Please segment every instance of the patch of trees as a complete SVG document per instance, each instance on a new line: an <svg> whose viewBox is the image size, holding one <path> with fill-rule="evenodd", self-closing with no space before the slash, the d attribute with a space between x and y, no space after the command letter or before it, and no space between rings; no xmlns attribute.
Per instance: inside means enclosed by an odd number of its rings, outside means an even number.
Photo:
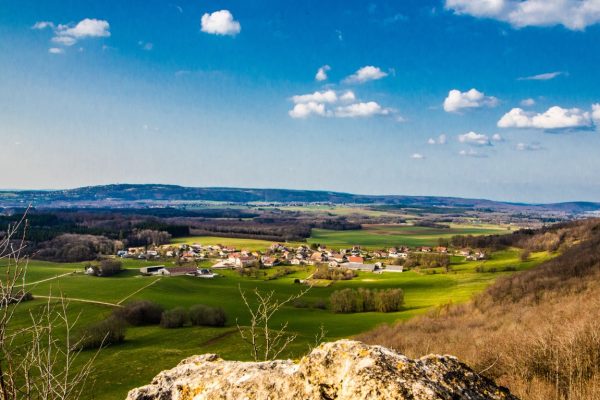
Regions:
<svg viewBox="0 0 600 400"><path fill-rule="evenodd" d="M160 245L169 243L172 235L165 231L160 231L148 229L134 229L127 237L127 245L131 247L145 246L154 245Z"/></svg>
<svg viewBox="0 0 600 400"><path fill-rule="evenodd" d="M448 254L428 253L410 253L404 265L408 268L443 268L448 269L450 266L451 259Z"/></svg>
<svg viewBox="0 0 600 400"><path fill-rule="evenodd" d="M164 310L163 307L153 302L144 300L137 301L128 302L123 308L116 309L113 313L114 317L123 321L133 326L156 325L160 323L162 314Z"/></svg>
<svg viewBox="0 0 600 400"><path fill-rule="evenodd" d="M125 341L126 327L125 323L119 319L112 316L91 325L82 330L80 338L76 342L79 349L96 349L107 346L121 343Z"/></svg>
<svg viewBox="0 0 600 400"><path fill-rule="evenodd" d="M160 324L161 327L171 329L176 328L180 328L187 325L196 326L205 326L220 327L225 326L227 319L225 311L219 307L213 307L201 304L191 306L189 310L182 307L177 307L163 312L161 317Z"/></svg>
<svg viewBox="0 0 600 400"><path fill-rule="evenodd" d="M345 268L330 268L324 265L317 267L313 275L313 279L334 280L349 280L357 276L356 271Z"/></svg>
<svg viewBox="0 0 600 400"><path fill-rule="evenodd" d="M96 263L90 263L86 265L86 270L91 268L94 276L103 277L107 277L115 275L123 271L121 261L114 259L103 259Z"/></svg>
<svg viewBox="0 0 600 400"><path fill-rule="evenodd" d="M334 291L330 296L330 304L331 310L335 313L351 313L377 311L378 312L392 312L400 310L404 302L404 294L402 290L398 288L392 289L374 290L361 288L357 289L351 289L350 288Z"/></svg>
<svg viewBox="0 0 600 400"><path fill-rule="evenodd" d="M416 222L415 221L414 226L441 229L448 229L451 227L448 225L442 224L434 221L426 220L420 220Z"/></svg>
<svg viewBox="0 0 600 400"><path fill-rule="evenodd" d="M43 243L41 247L34 255L36 258L49 261L62 262L76 262L92 260L96 258L100 255L107 255L114 254L119 246L118 242L114 241L102 236L71 234L63 234L53 239Z"/></svg>

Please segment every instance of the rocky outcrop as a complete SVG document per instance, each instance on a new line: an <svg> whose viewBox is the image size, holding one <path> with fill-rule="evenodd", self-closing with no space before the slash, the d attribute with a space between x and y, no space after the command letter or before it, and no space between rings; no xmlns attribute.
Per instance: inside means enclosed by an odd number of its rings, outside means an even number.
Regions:
<svg viewBox="0 0 600 400"><path fill-rule="evenodd" d="M432 355L413 360L381 346L369 346L357 341L342 340L335 342L322 344L297 363L292 361L250 362L225 361L213 354L189 357L173 369L159 373L150 384L130 391L127 400L198 400L211 399L253 400L304 399L308 400L413 399L425 400L434 399L517 399L504 388L498 387L490 380L478 375L454 357Z"/></svg>

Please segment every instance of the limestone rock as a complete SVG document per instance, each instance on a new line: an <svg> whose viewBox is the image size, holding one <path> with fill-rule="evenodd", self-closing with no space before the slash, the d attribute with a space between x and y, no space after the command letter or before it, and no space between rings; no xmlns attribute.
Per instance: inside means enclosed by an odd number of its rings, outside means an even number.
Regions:
<svg viewBox="0 0 600 400"><path fill-rule="evenodd" d="M191 357L184 360L175 368L159 373L150 384L130 391L127 400L212 400L216 399L247 400L326 400L409 399L422 400L445 399L452 400L465 399L469 400L482 399L517 399L504 388L498 387L490 380L478 375L454 357L432 355L414 360L381 346L369 346L357 341L342 340L335 342L322 344L296 363L290 360L280 360L268 362L247 362L225 361L213 354Z"/></svg>

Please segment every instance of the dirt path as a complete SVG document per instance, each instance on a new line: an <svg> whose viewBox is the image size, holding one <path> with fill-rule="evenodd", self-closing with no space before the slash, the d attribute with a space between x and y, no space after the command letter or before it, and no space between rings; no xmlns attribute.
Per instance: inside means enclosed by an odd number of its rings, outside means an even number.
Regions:
<svg viewBox="0 0 600 400"><path fill-rule="evenodd" d="M237 329L233 329L211 338L199 344L200 347L209 346L215 344L237 332L238 332Z"/></svg>
<svg viewBox="0 0 600 400"><path fill-rule="evenodd" d="M150 283L135 291L124 298L117 303L115 304L120 305L125 301L138 293L151 286L160 281L163 278L158 278Z"/></svg>
<svg viewBox="0 0 600 400"><path fill-rule="evenodd" d="M49 281L63 277L75 274L75 272L69 272L67 273L66 273L49 278L33 282L23 284L25 286L33 285Z"/></svg>
<svg viewBox="0 0 600 400"><path fill-rule="evenodd" d="M105 302L85 299L75 298L64 297L64 298L54 296L50 296L34 295L34 298L40 298L54 300L59 300L63 299L68 301L72 301L88 303L100 305L104 305L114 307L122 307L121 305L108 302Z"/></svg>

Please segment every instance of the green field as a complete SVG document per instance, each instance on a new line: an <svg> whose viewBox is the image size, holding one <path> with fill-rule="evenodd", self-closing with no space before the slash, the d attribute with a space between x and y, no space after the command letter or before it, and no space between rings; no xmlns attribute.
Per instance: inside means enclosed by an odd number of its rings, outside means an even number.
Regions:
<svg viewBox="0 0 600 400"><path fill-rule="evenodd" d="M38 299L24 304L16 317L20 324L25 323L28 310L42 305L44 301L40 296L56 295L60 292L70 300L70 312L74 316L81 312L81 326L106 317L118 303L134 299L152 300L168 308L179 306L189 306L199 303L224 307L229 317L228 327L220 328L193 327L167 330L156 326L128 328L126 343L103 349L96 363L96 384L103 389L95 393L95 400L124 398L128 389L146 383L161 370L175 366L182 358L195 354L214 352L227 359L249 359L249 350L241 340L235 328L236 319L241 325L249 323L238 290L238 286L247 291L257 288L267 291L274 290L277 296L282 298L298 292L303 287L293 283L295 278L306 278L311 272L311 267L304 268L290 275L273 280L246 278L233 271L223 271L221 277L211 280L188 277L140 277L136 269L149 263L144 261L126 260L126 271L117 276L108 278L91 277L78 273L49 280L43 280L82 269L83 264L59 264L31 261L28 268L27 282L34 283L27 287ZM300 335L286 356L297 357L305 352L322 324L327 332L327 340L352 336L381 324L409 318L442 304L465 301L507 272L477 273L474 269L483 262L466 262L455 257L452 272L448 273L438 270L435 274L414 272L379 274L361 273L354 280L337 282L329 287L313 287L304 298L310 305L319 300L327 300L332 291L348 287L381 288L403 288L405 295L405 308L395 313L334 314L326 310L288 306L275 318L275 324L289 322L289 329ZM530 268L551 256L545 253L535 253L529 262L520 263L518 249L494 253L491 259L483 263L485 268L514 266L518 269ZM230 239L218 238L222 242L232 246ZM94 304L82 300L111 303L107 304Z"/></svg>
<svg viewBox="0 0 600 400"><path fill-rule="evenodd" d="M504 234L509 232L508 228L494 225L451 225L448 229L413 226L409 225L366 225L360 230L339 231L320 229L313 229L312 234L307 242L323 244L332 247L349 247L357 244L368 249L396 246L433 246L437 244L439 238L449 238L455 235L477 235Z"/></svg>

